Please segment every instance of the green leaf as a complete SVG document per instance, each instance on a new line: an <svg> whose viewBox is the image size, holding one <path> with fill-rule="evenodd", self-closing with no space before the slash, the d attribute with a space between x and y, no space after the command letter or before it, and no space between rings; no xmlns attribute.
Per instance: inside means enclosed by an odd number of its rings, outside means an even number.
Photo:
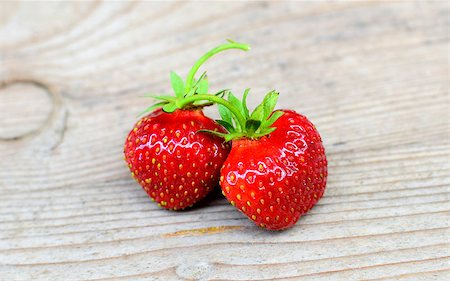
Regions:
<svg viewBox="0 0 450 281"><path fill-rule="evenodd" d="M203 72L199 79L197 80L194 79L193 82L193 84L190 89L186 89L189 91L183 96L188 97L194 95L197 93L198 93L198 91L200 84L206 76L206 72Z"/></svg>
<svg viewBox="0 0 450 281"><path fill-rule="evenodd" d="M198 129L197 133L202 132L211 134L215 136L217 136L222 138L226 138L227 134L228 135L227 133L223 133L211 130L203 129L199 130Z"/></svg>
<svg viewBox="0 0 450 281"><path fill-rule="evenodd" d="M278 98L279 93L275 91L271 91L265 96L263 101L264 109L264 113L263 120L266 120L270 115L273 111L276 105Z"/></svg>
<svg viewBox="0 0 450 281"><path fill-rule="evenodd" d="M259 128L261 124L261 121L257 120L254 120L250 119L246 121L246 131L250 133L256 132Z"/></svg>
<svg viewBox="0 0 450 281"><path fill-rule="evenodd" d="M211 130L203 129L199 130L198 129L197 133L202 132L211 134L225 139L225 142L229 142L229 141L238 139L246 136L245 135L245 134L241 132L227 133L223 133Z"/></svg>
<svg viewBox="0 0 450 281"><path fill-rule="evenodd" d="M232 140L236 140L242 138L246 136L245 133L239 132L233 132L235 133L230 133L225 135L225 142L228 142Z"/></svg>
<svg viewBox="0 0 450 281"><path fill-rule="evenodd" d="M188 97L194 95L197 89L196 87L192 88L185 94L185 97Z"/></svg>
<svg viewBox="0 0 450 281"><path fill-rule="evenodd" d="M231 91L229 92L228 93L228 101L234 106L240 109L242 108L241 102Z"/></svg>
<svg viewBox="0 0 450 281"><path fill-rule="evenodd" d="M206 76L206 72L207 71L203 72L198 80L195 80L194 78L193 88L198 87L198 86L201 80L202 81Z"/></svg>
<svg viewBox="0 0 450 281"><path fill-rule="evenodd" d="M214 94L216 96L223 98L224 95L228 92L230 91L227 89L223 89L225 90L221 90Z"/></svg>
<svg viewBox="0 0 450 281"><path fill-rule="evenodd" d="M209 87L209 85L208 80L206 75L203 79L199 80L198 87L196 92L199 94L207 94Z"/></svg>
<svg viewBox="0 0 450 281"><path fill-rule="evenodd" d="M229 123L223 120L216 120L216 122L224 127L228 132L233 133L235 130L232 124Z"/></svg>
<svg viewBox="0 0 450 281"><path fill-rule="evenodd" d="M170 113L175 111L178 108L176 104L174 103L167 103L167 104L162 107L164 108L162 108L164 112Z"/></svg>
<svg viewBox="0 0 450 281"><path fill-rule="evenodd" d="M167 95L163 96L157 96L149 94L145 94L147 95L144 95L144 97L149 97L157 100L161 100L169 102L173 102L177 100L177 98L172 96Z"/></svg>
<svg viewBox="0 0 450 281"><path fill-rule="evenodd" d="M270 127L259 133L254 134L253 137L257 138L260 137L264 136L271 133L277 129L278 128L273 127Z"/></svg>
<svg viewBox="0 0 450 281"><path fill-rule="evenodd" d="M263 121L264 111L264 105L263 103L259 105L258 105L251 114L250 117L250 119L256 120Z"/></svg>
<svg viewBox="0 0 450 281"><path fill-rule="evenodd" d="M242 106L244 113L245 116L248 120L249 116L249 111L247 106L247 102L246 102L248 94L249 94L250 88L247 88L244 92L242 100Z"/></svg>
<svg viewBox="0 0 450 281"><path fill-rule="evenodd" d="M241 101L235 96L233 94L230 90L228 93L228 100L234 107L238 108L241 113L245 115ZM239 130L240 126L239 122L237 118L233 113L232 115L232 117L235 122L237 128L238 128Z"/></svg>
<svg viewBox="0 0 450 281"><path fill-rule="evenodd" d="M264 122L264 127L268 127L270 126L279 118L285 113L281 111L276 111L270 116L271 117Z"/></svg>
<svg viewBox="0 0 450 281"><path fill-rule="evenodd" d="M250 118L255 120L259 120L263 122L269 117L276 105L276 104L278 97L278 93L274 91L270 91L264 98L263 102L255 108L250 117Z"/></svg>
<svg viewBox="0 0 450 281"><path fill-rule="evenodd" d="M227 122L231 124L232 122L232 115L230 111L224 106L220 104L216 105L218 106L219 113L223 121Z"/></svg>
<svg viewBox="0 0 450 281"><path fill-rule="evenodd" d="M171 84L176 96L176 97L181 98L184 96L184 83L181 77L176 74L175 72L171 71L170 76Z"/></svg>
<svg viewBox="0 0 450 281"><path fill-rule="evenodd" d="M142 112L137 116L141 116L147 113L151 112L157 108L163 107L163 106L168 103L166 102L161 102L157 103L147 108Z"/></svg>

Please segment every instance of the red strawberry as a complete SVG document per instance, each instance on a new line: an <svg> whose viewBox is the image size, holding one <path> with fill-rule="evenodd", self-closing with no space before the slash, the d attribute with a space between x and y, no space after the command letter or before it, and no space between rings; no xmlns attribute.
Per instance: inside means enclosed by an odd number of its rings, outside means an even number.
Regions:
<svg viewBox="0 0 450 281"><path fill-rule="evenodd" d="M221 170L220 183L223 193L229 201L258 225L273 230L279 230L293 226L299 218L314 206L324 193L327 175L327 162L320 135L312 123L304 116L299 114L294 111L286 110L272 112L275 105L278 94L274 92L269 93L262 104L249 116L245 103L246 92L242 103L231 95L229 101L241 111L240 115L241 129L235 130L231 125L232 121L226 113L225 107L221 107L222 122L231 132L225 136L228 140L233 139L232 148Z"/></svg>
<svg viewBox="0 0 450 281"><path fill-rule="evenodd" d="M125 146L125 157L133 176L142 186L148 194L162 206L168 209L181 209L190 206L207 195L212 188L217 185L220 169L229 151L229 144L224 144L223 139L204 133L196 132L206 128L223 132L223 128L212 120L204 115L201 110L176 110L171 113L166 113L161 110L157 110L140 120L129 134Z"/></svg>
<svg viewBox="0 0 450 281"><path fill-rule="evenodd" d="M176 210L189 207L204 197L218 182L220 169L229 151L229 145L224 143L222 139L198 130L207 130L219 132L225 132L223 127L204 115L201 108L211 103L204 101L204 97L211 99L219 99L218 95L223 94L223 90L214 96L207 94L208 84L204 74L195 82L194 76L200 65L213 55L227 49L236 49L249 50L248 45L231 42L213 49L200 58L191 70L185 82L172 71L171 80L175 96L160 96L154 97L162 101L147 109L145 112L155 110L139 120L126 139L124 147L125 159L133 177L145 190L151 198L157 201L163 208Z"/></svg>

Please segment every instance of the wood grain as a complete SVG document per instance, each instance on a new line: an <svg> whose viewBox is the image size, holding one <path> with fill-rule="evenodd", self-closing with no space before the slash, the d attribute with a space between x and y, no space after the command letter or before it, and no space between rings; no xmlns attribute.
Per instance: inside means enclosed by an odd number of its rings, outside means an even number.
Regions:
<svg viewBox="0 0 450 281"><path fill-rule="evenodd" d="M443 1L420 2L406 1L328 3L324 2L75 2L0 2L0 280L450 280L449 223L450 147L449 106L449 5ZM151 101L139 97L144 93L169 91L168 72L175 69L185 75L196 58L206 50L222 42L225 37L252 44L250 53L230 52L208 63L209 78L215 89L232 88L237 94L251 86L250 105L254 106L266 91L275 88L281 92L279 106L292 108L310 117L322 134L329 161L329 181L325 197L292 229L277 233L260 230L238 212L217 191L193 209L182 212L170 212L159 209L130 177L122 159L122 144L137 115ZM214 109L208 109L208 115L218 116Z"/></svg>

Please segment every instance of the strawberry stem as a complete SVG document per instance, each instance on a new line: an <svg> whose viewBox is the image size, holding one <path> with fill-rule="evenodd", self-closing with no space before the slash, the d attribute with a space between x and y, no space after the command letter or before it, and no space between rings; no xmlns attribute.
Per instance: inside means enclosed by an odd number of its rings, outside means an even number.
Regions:
<svg viewBox="0 0 450 281"><path fill-rule="evenodd" d="M209 102L220 104L226 107L233 114L234 114L241 128L245 128L246 124L246 119L245 117L238 108L228 101L220 97L212 95L206 94L198 94L196 95L190 96L178 101L177 103L177 107L181 108L196 101L211 101Z"/></svg>
<svg viewBox="0 0 450 281"><path fill-rule="evenodd" d="M191 89L193 85L194 81L194 77L201 65L214 55L228 49L240 49L246 51L250 50L250 49L249 45L235 42L230 40L227 41L230 43L223 44L216 47L212 49L197 60L197 61L193 66L188 74L188 75L185 82L185 93L188 93Z"/></svg>
<svg viewBox="0 0 450 281"><path fill-rule="evenodd" d="M141 115L148 113L159 107L166 112L172 112L177 109L192 108L194 107L199 108L206 106L213 105L210 103L197 103L201 100L197 98L191 99L187 98L198 95L205 97L208 93L209 86L208 79L205 72L196 80L194 77L197 72L203 63L216 54L229 49L238 49L246 51L250 50L250 46L246 44L238 43L231 40L227 40L228 42L212 49L198 59L190 71L185 81L173 71L170 73L171 86L176 96L168 95L150 95L148 96L160 101L149 107L142 112ZM225 89L216 94L224 93ZM211 99L203 99L206 100L211 101ZM195 104L192 102L198 102Z"/></svg>

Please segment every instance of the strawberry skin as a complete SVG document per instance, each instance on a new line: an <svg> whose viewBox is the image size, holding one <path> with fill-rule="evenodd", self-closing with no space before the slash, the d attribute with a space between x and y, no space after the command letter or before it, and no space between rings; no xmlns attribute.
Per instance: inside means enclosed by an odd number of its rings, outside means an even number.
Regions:
<svg viewBox="0 0 450 281"><path fill-rule="evenodd" d="M125 160L129 167L133 178L142 186L149 196L166 209L183 209L192 205L207 195L217 184L219 178L220 168L225 160L229 151L229 145L223 142L221 138L197 131L205 129L224 132L223 128L211 119L205 116L201 110L182 110L178 109L170 114L158 109L139 120L127 137L124 147Z"/></svg>
<svg viewBox="0 0 450 281"><path fill-rule="evenodd" d="M255 140L246 138L233 140L232 148L221 170L220 183L223 193L229 201L259 226L274 230L280 230L293 226L299 218L314 206L324 193L327 176L327 162L323 145L319 134L313 124L304 116L289 110L281 110L285 113L271 126L277 128L274 132Z"/></svg>

